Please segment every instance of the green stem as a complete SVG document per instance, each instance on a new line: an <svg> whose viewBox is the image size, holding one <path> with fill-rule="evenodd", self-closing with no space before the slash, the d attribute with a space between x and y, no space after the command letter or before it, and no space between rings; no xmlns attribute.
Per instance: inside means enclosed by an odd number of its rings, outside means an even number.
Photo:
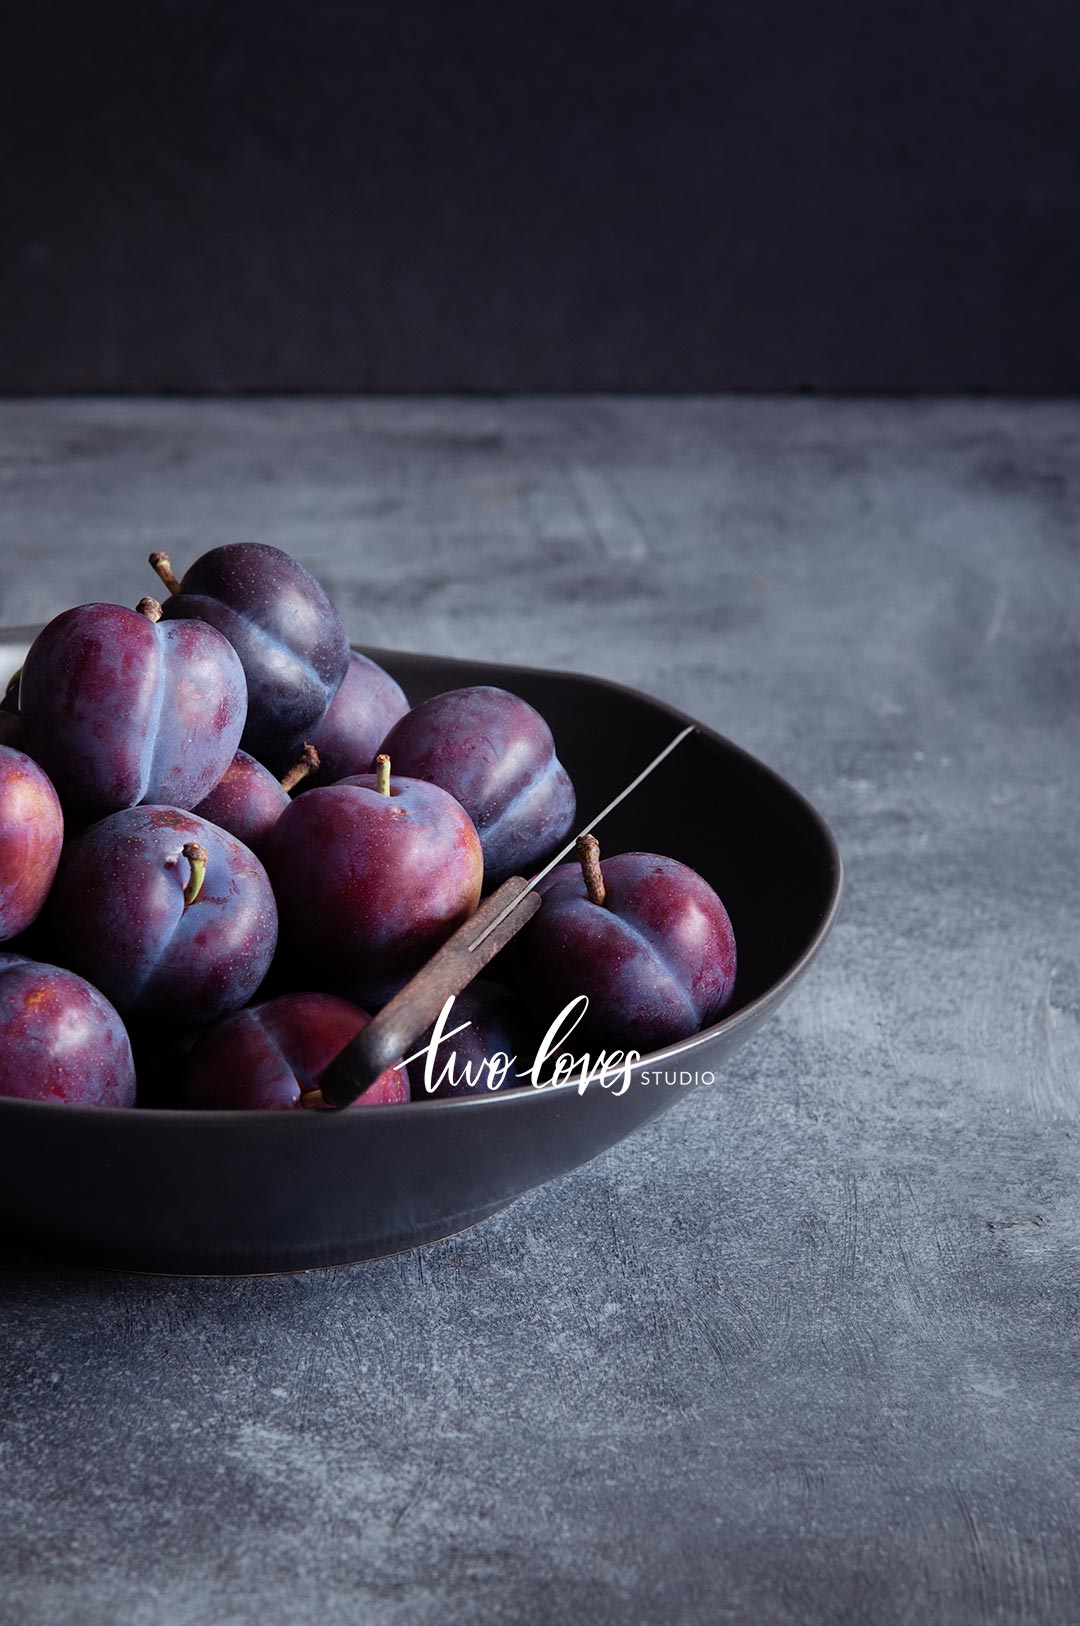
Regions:
<svg viewBox="0 0 1080 1626"><path fill-rule="evenodd" d="M390 796L390 784L391 764L389 756L385 754L379 754L375 759L376 789L380 794Z"/></svg>
<svg viewBox="0 0 1080 1626"><path fill-rule="evenodd" d="M194 842L187 842L182 849L182 854L188 861L190 868L190 876L183 893L185 910L196 902L202 890L207 864L207 853L202 846Z"/></svg>

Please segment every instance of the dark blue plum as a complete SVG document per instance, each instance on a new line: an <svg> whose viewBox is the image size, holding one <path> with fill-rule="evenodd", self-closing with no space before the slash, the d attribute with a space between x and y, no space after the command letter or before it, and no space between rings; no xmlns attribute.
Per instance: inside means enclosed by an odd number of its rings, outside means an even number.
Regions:
<svg viewBox="0 0 1080 1626"><path fill-rule="evenodd" d="M0 1096L60 1103L125 1107L135 1105L136 1083L131 1047L119 1015L94 985L67 970L6 953L0 955Z"/></svg>
<svg viewBox="0 0 1080 1626"><path fill-rule="evenodd" d="M271 765L293 752L322 718L346 675L349 657L348 639L340 617L314 576L286 554L268 545L241 543L214 548L197 560L187 571L163 607L166 620L195 618L211 624L230 641L240 658L248 685L248 717L241 743L250 754ZM175 582L164 554L151 556L166 583Z"/></svg>
<svg viewBox="0 0 1080 1626"><path fill-rule="evenodd" d="M282 779L278 779L263 765L244 751L238 751L223 777L210 793L193 811L233 835L257 853L265 837L291 802L290 792L318 770L319 754L308 744Z"/></svg>
<svg viewBox="0 0 1080 1626"><path fill-rule="evenodd" d="M594 902L580 864L561 865L538 884L543 906L520 933L516 971L521 989L545 1027L578 996L588 996L588 1013L567 1039L566 1048L573 1055L602 1048L637 1049L642 1055L690 1036L717 1020L732 995L736 971L736 945L730 920L719 896L698 873L674 859L646 853L628 853L605 859L600 867L604 901Z"/></svg>
<svg viewBox="0 0 1080 1626"><path fill-rule="evenodd" d="M29 752L48 772L66 809L89 820L145 801L188 808L199 802L223 775L239 744L246 717L246 684L240 662L228 641L211 627L197 621L167 624L151 617L159 612L155 601L147 600L148 614L109 604L90 604L61 613L41 631L27 654L20 683L20 712Z"/></svg>
<svg viewBox="0 0 1080 1626"><path fill-rule="evenodd" d="M393 775L384 794L375 775L354 777L298 796L264 839L263 854L280 908L283 948L303 977L366 1005L382 1004L475 911L481 892L484 860L476 830L462 807L440 787Z"/></svg>
<svg viewBox="0 0 1080 1626"><path fill-rule="evenodd" d="M538 712L521 698L494 686L476 686L442 693L415 706L391 730L380 748L391 758L395 773L437 784L456 798L474 820L483 847L486 883L490 888L515 873L528 874L564 842L572 829L576 807L573 786L556 755L551 730Z"/></svg>
<svg viewBox="0 0 1080 1626"><path fill-rule="evenodd" d="M320 767L302 786L304 790L368 772L384 738L397 721L409 711L409 703L395 679L366 655L353 651L344 681L325 715L307 738L319 753Z"/></svg>
<svg viewBox="0 0 1080 1626"><path fill-rule="evenodd" d="M209 794L191 811L229 833L257 853L263 839L290 803L289 794L271 772L243 750L237 752L222 778Z"/></svg>
<svg viewBox="0 0 1080 1626"><path fill-rule="evenodd" d="M269 969L277 938L277 912L269 880L259 859L244 845L204 819L175 808L149 805L115 814L90 827L67 846L50 899L48 922L54 954L62 963L94 982L125 1017L139 1022L164 1021L175 1027L206 1022L249 1001ZM195 897L196 875L190 848L202 848L206 854L205 875Z"/></svg>

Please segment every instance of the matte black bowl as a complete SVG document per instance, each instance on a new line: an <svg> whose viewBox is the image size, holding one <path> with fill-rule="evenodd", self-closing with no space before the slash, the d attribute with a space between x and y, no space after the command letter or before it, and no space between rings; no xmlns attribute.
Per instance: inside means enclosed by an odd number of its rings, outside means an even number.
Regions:
<svg viewBox="0 0 1080 1626"><path fill-rule="evenodd" d="M621 1096L592 1082L581 1095L573 1083L546 1091L526 1087L473 1100L422 1100L331 1115L80 1108L0 1099L0 1134L6 1173L0 1185L0 1223L8 1234L41 1248L101 1264L172 1273L234 1273L290 1270L378 1257L456 1233L488 1217L531 1188L584 1163L671 1105L682 1089L636 1080ZM701 872L724 898L735 927L740 967L734 1000L723 1020L694 1038L643 1059L638 1072L716 1072L797 984L823 944L839 903L843 871L835 841L820 815L779 776L727 740L701 725L674 757L603 823L604 851L653 850L679 858ZM581 819L597 812L690 718L633 690L586 676L372 649L413 700L468 683L495 683L523 695L546 716L579 793ZM20 633L0 635L18 660Z"/></svg>

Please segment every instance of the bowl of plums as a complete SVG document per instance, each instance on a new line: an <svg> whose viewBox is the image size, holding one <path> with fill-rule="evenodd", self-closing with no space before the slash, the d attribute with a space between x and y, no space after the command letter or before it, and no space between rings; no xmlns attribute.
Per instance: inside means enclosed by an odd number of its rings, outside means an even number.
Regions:
<svg viewBox="0 0 1080 1626"><path fill-rule="evenodd" d="M602 1152L701 1083L723 1087L720 1067L781 1002L818 954L837 910L843 875L835 841L819 813L776 773L712 730L641 692L583 675L350 646L342 618L304 565L271 546L215 546L177 576L166 554L151 555L155 598L68 608L46 626L0 632L11 675L0 711L0 1220L11 1243L111 1268L204 1274L294 1270L374 1258L457 1233Z"/></svg>

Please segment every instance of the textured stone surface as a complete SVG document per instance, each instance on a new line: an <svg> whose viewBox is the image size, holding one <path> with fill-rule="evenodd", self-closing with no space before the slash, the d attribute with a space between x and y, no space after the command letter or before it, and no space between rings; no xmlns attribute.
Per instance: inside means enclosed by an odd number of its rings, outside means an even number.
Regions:
<svg viewBox="0 0 1080 1626"><path fill-rule="evenodd" d="M290 547L326 581L357 640L578 667L648 688L718 726L793 778L831 818L848 865L847 901L821 964L723 1078L602 1159L457 1240L373 1265L283 1279L186 1281L64 1271L7 1253L0 1271L0 1621L8 1626L218 1626L579 1620L1064 1622L1080 1609L1078 1334L1080 987L1076 917L1080 598L1076 525L1080 407L1063 404L483 400L470 402L48 403L0 406L1 622L29 622L84 597L135 599L150 587L142 556L166 545L180 564L211 543L248 536Z"/></svg>

